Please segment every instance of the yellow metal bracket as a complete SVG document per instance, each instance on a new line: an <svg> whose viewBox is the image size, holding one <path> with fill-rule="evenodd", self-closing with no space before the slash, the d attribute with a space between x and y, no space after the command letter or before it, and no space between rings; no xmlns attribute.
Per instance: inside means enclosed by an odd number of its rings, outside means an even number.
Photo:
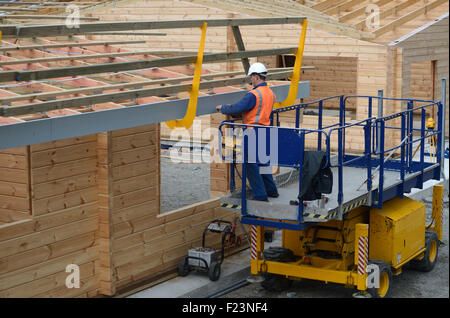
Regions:
<svg viewBox="0 0 450 318"><path fill-rule="evenodd" d="M434 220L434 226L430 227L430 228L436 232L439 241L442 241L443 232L442 223L442 209L443 203L442 205L444 190L444 186L442 185L434 185L433 188L433 194L432 213L432 217Z"/></svg>
<svg viewBox="0 0 450 318"><path fill-rule="evenodd" d="M304 48L306 36L307 26L307 19L305 19L301 25L302 27L299 43L297 51L295 55L295 61L293 69L293 73L291 79L291 81L287 98L284 101L275 103L273 109L290 106L294 105L297 96L300 79L302 61L303 59Z"/></svg>
<svg viewBox="0 0 450 318"><path fill-rule="evenodd" d="M165 122L170 129L174 129L176 127L183 127L188 130L191 127L195 117L196 116L197 104L199 92L200 81L202 68L204 47L205 47L205 42L207 26L207 22L204 22L201 28L202 33L196 61L195 66L191 92L189 92L190 96L187 110L184 118L179 120L173 120Z"/></svg>

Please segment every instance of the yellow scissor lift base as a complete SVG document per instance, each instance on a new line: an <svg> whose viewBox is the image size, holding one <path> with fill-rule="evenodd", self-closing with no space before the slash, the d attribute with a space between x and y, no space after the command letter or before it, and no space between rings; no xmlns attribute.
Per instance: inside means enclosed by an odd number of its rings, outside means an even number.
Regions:
<svg viewBox="0 0 450 318"><path fill-rule="evenodd" d="M378 296L385 297L389 289L391 273L397 274L401 273L402 266L413 260L420 259L428 254L425 239L425 229L431 229L425 226L425 207L423 203L404 197L393 199L385 203L382 210L366 207L359 207L351 211L342 221L334 220L322 223L303 231L297 231L283 229L281 247L291 250L298 260L294 262L283 262L267 260L263 258L264 244L264 228L260 226L252 226L252 246L251 273L255 275L268 273L282 276L292 280L309 279L340 284L363 291L368 290L368 275L366 271L370 260L374 260L385 263L389 269L389 276L378 276ZM435 225L432 229L437 235L438 239L442 239L441 214L442 208L443 186L436 185L433 192L433 217Z"/></svg>

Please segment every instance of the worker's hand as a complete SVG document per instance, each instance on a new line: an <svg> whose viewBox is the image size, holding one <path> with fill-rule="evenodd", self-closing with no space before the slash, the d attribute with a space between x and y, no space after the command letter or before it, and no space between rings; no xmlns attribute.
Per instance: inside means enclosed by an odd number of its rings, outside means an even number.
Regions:
<svg viewBox="0 0 450 318"><path fill-rule="evenodd" d="M216 111L219 112L221 111L222 105L218 105L217 107L216 105Z"/></svg>

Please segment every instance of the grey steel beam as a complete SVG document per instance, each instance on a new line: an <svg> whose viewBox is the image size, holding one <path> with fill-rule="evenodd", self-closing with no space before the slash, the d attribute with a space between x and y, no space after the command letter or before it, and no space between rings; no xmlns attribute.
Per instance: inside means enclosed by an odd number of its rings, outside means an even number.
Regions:
<svg viewBox="0 0 450 318"><path fill-rule="evenodd" d="M0 149L5 149L69 138L102 132L128 128L183 118L188 107L188 99L173 100L154 103L100 111L89 112L53 118L48 118L9 124L0 126ZM197 116L216 113L215 105L234 103L248 92L244 90L235 92L204 96L198 97ZM279 102L287 97L290 84L272 86ZM297 97L306 98L310 96L310 82L300 82Z"/></svg>
<svg viewBox="0 0 450 318"><path fill-rule="evenodd" d="M22 25L0 25L0 30L4 36L29 37L67 35L85 34L91 32L114 31L142 30L161 29L184 28L190 28L201 27L204 22L207 22L209 27L237 26L244 25L263 25L286 24L291 24L302 23L307 17L283 17L269 18L265 17L263 18L248 18L226 19L179 20L169 21L149 21L105 22L82 23L76 28L68 28L64 23L60 24L30 26Z"/></svg>
<svg viewBox="0 0 450 318"><path fill-rule="evenodd" d="M0 81L4 82L13 81L29 81L71 76L123 71L143 69L147 68L191 64L196 62L198 56L183 56L179 57L162 58L145 60L138 60L130 62L125 62L98 64L94 64L85 66L73 66L58 68L41 69L37 70L13 71L6 71L0 72ZM215 63L230 60L237 58L267 56L289 54L295 54L297 50L296 46L286 48L274 49L254 50L235 52L210 53L204 54L203 63Z"/></svg>

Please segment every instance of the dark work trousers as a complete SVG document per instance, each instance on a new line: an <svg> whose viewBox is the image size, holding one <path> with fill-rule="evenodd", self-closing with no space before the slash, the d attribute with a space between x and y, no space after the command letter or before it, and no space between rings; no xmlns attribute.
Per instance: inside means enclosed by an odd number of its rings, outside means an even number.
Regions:
<svg viewBox="0 0 450 318"><path fill-rule="evenodd" d="M252 190L254 200L263 200L267 199L268 195L274 195L278 193L276 185L272 176L272 174L260 174L260 166L255 163L246 163L246 174Z"/></svg>

